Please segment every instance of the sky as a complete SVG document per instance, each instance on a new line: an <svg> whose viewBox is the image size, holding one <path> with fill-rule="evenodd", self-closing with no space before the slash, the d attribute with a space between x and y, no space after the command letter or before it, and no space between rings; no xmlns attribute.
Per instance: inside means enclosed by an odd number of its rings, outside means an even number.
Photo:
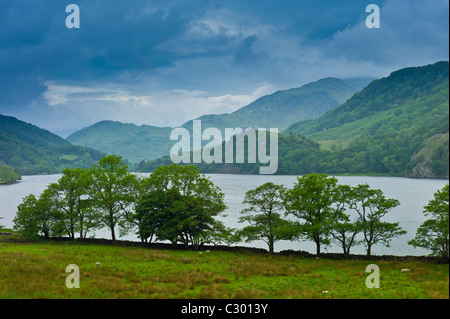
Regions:
<svg viewBox="0 0 450 319"><path fill-rule="evenodd" d="M129 123L176 127L201 115L230 113L263 96L279 90L297 87L324 77L352 78L361 77L383 77L400 68L425 65L449 59L449 0L344 0L340 1L260 0L172 0L159 1L130 0L0 0L0 114L13 116L65 137L82 128L103 120L111 120ZM380 28L366 28L366 6L373 3L380 7ZM68 4L77 4L80 11L80 28L67 28L66 19L71 13L65 12Z"/></svg>

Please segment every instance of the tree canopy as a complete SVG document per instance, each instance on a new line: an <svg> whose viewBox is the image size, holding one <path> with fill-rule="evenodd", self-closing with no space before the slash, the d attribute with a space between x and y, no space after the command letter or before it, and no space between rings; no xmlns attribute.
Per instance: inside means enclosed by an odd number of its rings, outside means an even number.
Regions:
<svg viewBox="0 0 450 319"><path fill-rule="evenodd" d="M424 212L425 216L429 217L417 230L416 237L408 242L415 247L420 247L431 250L431 255L438 256L448 261L449 257L449 185L447 184L442 190L438 190L434 195L434 197L424 208Z"/></svg>

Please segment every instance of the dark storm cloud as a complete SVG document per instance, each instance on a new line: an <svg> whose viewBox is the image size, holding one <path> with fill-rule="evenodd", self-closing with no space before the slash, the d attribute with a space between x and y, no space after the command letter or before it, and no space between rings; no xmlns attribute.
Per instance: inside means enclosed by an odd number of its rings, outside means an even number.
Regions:
<svg viewBox="0 0 450 319"><path fill-rule="evenodd" d="M376 2L381 8L381 29L369 30L363 25L366 17L365 8L372 1L350 0L337 1L259 0L200 1L196 0L70 0L66 1L56 0L33 1L25 0L0 0L0 113L21 117L49 129L70 131L104 118L106 113L110 119L134 121L141 118L156 125L179 125L192 116L212 112L228 112L269 90L298 86L322 77L383 76L400 67L431 63L448 58L448 0L385 0ZM78 3L81 13L81 29L67 29L65 7L70 3Z"/></svg>

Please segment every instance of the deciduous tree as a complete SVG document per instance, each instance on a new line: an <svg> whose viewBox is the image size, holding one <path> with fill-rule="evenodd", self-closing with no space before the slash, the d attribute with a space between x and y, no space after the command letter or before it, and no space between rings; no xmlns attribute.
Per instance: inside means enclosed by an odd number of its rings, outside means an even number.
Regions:
<svg viewBox="0 0 450 319"><path fill-rule="evenodd" d="M127 216L133 208L132 205L135 200L135 194L137 186L137 181L136 176L130 173L127 166L122 160L122 156L110 155L101 159L97 164L92 167L90 171L92 175L92 181L89 193L92 199L93 206L99 211L101 223L110 229L112 240L116 242L116 226L125 233L127 230Z"/></svg>
<svg viewBox="0 0 450 319"><path fill-rule="evenodd" d="M262 240L266 242L269 248L269 253L274 254L274 242L281 240L291 240L296 237L298 230L298 226L296 227L295 223L282 218L282 214L284 211L284 206L282 200L282 195L285 190L283 186L268 182L252 190L248 190L242 203L250 206L241 211L240 223L246 222L250 224L238 232L248 242L256 240Z"/></svg>
<svg viewBox="0 0 450 319"><path fill-rule="evenodd" d="M354 187L355 196L352 207L358 214L358 225L361 229L363 236L363 242L366 248L368 258L370 258L373 245L380 243L388 247L391 239L407 233L399 227L399 223L391 223L383 221L381 219L394 208L400 204L398 200L386 198L381 190L377 189L372 189L366 184Z"/></svg>
<svg viewBox="0 0 450 319"><path fill-rule="evenodd" d="M319 174L314 173L302 176L297 178L297 181L292 188L287 191L284 198L284 202L288 215L292 215L298 218L300 222L300 228L302 235L307 239L313 241L316 245L316 254L319 256L321 252L321 247L326 246L330 244L330 228L332 224L334 216L333 205L335 201L336 193L337 179L333 177L329 177L325 174Z"/></svg>
<svg viewBox="0 0 450 319"><path fill-rule="evenodd" d="M442 190L438 190L434 195L434 197L424 208L424 215L430 218L423 223L417 230L415 238L407 243L416 247L421 247L432 251L431 255L438 256L445 260L449 260L449 185L447 184Z"/></svg>

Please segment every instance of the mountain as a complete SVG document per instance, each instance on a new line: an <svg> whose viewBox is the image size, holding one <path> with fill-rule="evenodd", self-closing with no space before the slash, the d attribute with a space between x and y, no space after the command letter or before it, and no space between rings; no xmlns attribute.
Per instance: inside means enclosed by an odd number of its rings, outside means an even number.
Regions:
<svg viewBox="0 0 450 319"><path fill-rule="evenodd" d="M326 78L305 85L299 88L290 89L276 92L270 95L264 96L231 114L215 115L205 115L199 118L202 122L202 129L210 127L217 128L223 132L225 128L241 128L256 127L285 129L291 124L299 120L316 118L332 108L340 104L352 96L357 91L342 80L334 78ZM172 146L175 142L169 140L172 128L162 128L145 125L139 126L110 121L103 121L73 133L66 140L74 144L93 148L109 154L114 153L122 156L133 163L156 159L169 154ZM185 123L183 126L192 132L192 120Z"/></svg>
<svg viewBox="0 0 450 319"><path fill-rule="evenodd" d="M290 133L308 135L319 132L326 131L339 126L372 116L378 112L388 111L389 112L411 104L417 103L421 100L442 89L445 91L446 85L448 86L449 62L439 62L432 65L417 67L405 68L394 72L388 77L373 81L361 91L357 93L350 99L338 107L334 108L317 119L306 121L300 121L291 125L285 132ZM415 109L411 105L410 110Z"/></svg>
<svg viewBox="0 0 450 319"><path fill-rule="evenodd" d="M317 118L331 109L341 104L358 91L340 79L330 77L309 83L299 88L278 91L272 94L264 96L260 98L248 105L230 114L212 115L203 115L196 120L202 120L202 128L214 127L223 131L226 128L235 128L240 127L244 129L249 127L260 128L278 128L280 131L285 129L295 122L305 120ZM182 126L190 130L192 127L192 120Z"/></svg>
<svg viewBox="0 0 450 319"><path fill-rule="evenodd" d="M202 163L195 164L202 173L237 174L260 174L260 168L272 166L272 157L278 155L266 150L266 154L269 159L267 163L261 163L259 156L258 140L259 136L256 132L256 144L249 144L246 137L243 148L238 152L243 155L244 164L237 164L236 155L238 148L236 140L236 136L231 140L222 142L221 149L222 159L217 163L205 163L204 153L206 149L208 154L214 153L211 149L206 147L201 151L189 152L190 163L180 163L180 165L188 165L193 162L193 153L199 154L203 154ZM321 158L324 152L320 150L320 145L302 136L281 134L278 134L278 151L279 157L276 173L281 175L311 173L316 172L318 167L316 158ZM169 155L155 160L140 163L136 167L137 172L151 172L159 166L165 166L173 163ZM226 163L227 145L231 145L233 152L233 163ZM248 156L252 152L257 159L256 163L249 163ZM267 131L266 140L269 144L270 136Z"/></svg>
<svg viewBox="0 0 450 319"><path fill-rule="evenodd" d="M0 115L0 164L5 164L13 168L22 175L47 174L60 173L66 167L87 167L91 166L106 154L87 148L73 145L62 138L48 131L28 123L19 120L13 117Z"/></svg>
<svg viewBox="0 0 450 319"><path fill-rule="evenodd" d="M382 79L374 81L343 104L329 111L317 119L295 123L279 135L278 168L277 174L296 175L312 173L326 173L331 175L348 174L401 176L431 178L448 178L449 174L449 62L439 62L428 66L401 69ZM259 164L210 164L200 163L199 168L205 173L239 173L258 174ZM150 171L160 165L170 164L170 157L165 157L156 161L144 163L137 168L143 171Z"/></svg>
<svg viewBox="0 0 450 319"><path fill-rule="evenodd" d="M290 126L284 133L293 134L301 134L319 143L324 150L339 151L339 161L345 161L347 166L354 168L354 173L364 173L373 172L389 174L401 174L413 177L448 177L449 149L448 141L449 113L449 62L443 61L431 65L401 69L384 78L374 81L346 102L314 120L298 122Z"/></svg>
<svg viewBox="0 0 450 319"><path fill-rule="evenodd" d="M172 128L163 128L146 125L139 126L112 121L102 121L91 126L80 130L67 137L67 141L77 145L94 148L106 153L120 155L134 164L143 160L154 159L169 154L171 146L170 135Z"/></svg>

